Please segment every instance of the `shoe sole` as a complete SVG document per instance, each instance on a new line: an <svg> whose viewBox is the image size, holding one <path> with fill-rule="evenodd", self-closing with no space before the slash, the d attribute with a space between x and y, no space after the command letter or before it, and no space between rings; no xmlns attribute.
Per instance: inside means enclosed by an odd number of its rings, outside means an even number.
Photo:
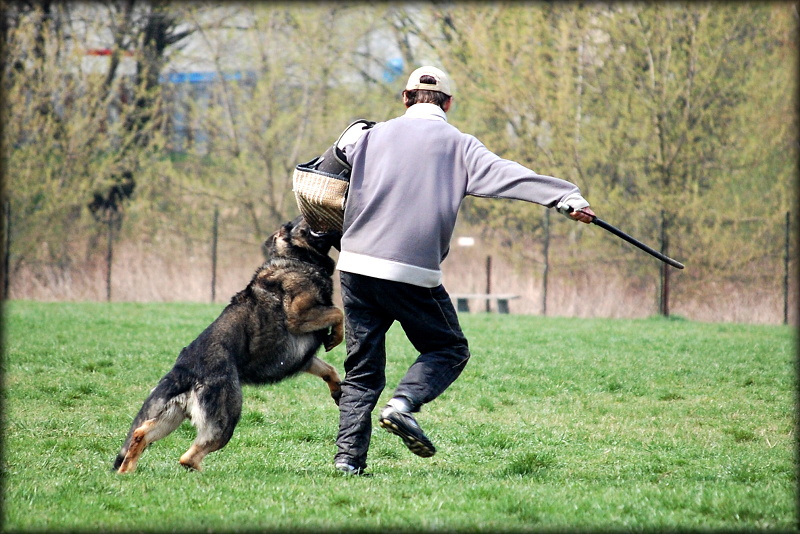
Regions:
<svg viewBox="0 0 800 534"><path fill-rule="evenodd" d="M400 437L407 448L413 453L421 457L431 457L435 454L436 450L432 443L423 435L419 436L414 434L387 418L380 418L380 426L389 432Z"/></svg>

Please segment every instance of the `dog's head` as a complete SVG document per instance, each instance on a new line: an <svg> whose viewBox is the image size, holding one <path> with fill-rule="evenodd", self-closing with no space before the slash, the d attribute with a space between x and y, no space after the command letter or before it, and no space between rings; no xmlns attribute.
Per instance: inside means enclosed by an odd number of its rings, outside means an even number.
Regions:
<svg viewBox="0 0 800 534"><path fill-rule="evenodd" d="M313 231L306 221L301 215L282 225L280 229L271 235L264 243L264 249L270 257L292 257L300 259L309 254L327 256L332 246L339 249L341 238L341 233L337 232L320 233Z"/></svg>

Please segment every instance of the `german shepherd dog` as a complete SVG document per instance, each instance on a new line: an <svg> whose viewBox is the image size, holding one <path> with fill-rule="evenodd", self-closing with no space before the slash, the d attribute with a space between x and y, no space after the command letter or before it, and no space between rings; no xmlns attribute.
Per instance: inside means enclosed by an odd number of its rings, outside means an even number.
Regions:
<svg viewBox="0 0 800 534"><path fill-rule="evenodd" d="M188 417L197 430L196 440L179 460L184 467L200 471L201 460L208 454L225 446L231 438L241 414L242 402L241 384L265 384L277 382L300 372L308 372L321 378L326 382L337 405L341 395L339 375L333 367L315 356L320 346L329 351L343 340L343 312L332 304L334 260L328 256L331 246L336 246L341 234L315 234L301 216L285 224L265 241L264 246L271 256L255 273L247 287L235 295L219 317L190 344L181 351L173 367L152 390L132 423L127 437L113 464L117 473L133 472L141 455L148 445L169 435Z"/></svg>

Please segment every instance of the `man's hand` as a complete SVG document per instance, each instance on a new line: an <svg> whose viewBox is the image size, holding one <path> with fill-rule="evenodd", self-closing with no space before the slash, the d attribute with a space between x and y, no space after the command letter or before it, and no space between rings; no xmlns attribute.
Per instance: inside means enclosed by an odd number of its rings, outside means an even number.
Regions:
<svg viewBox="0 0 800 534"><path fill-rule="evenodd" d="M558 212L574 220L589 224L594 220L595 216L594 212L589 208L589 202L578 193L574 193L558 202L555 207Z"/></svg>
<svg viewBox="0 0 800 534"><path fill-rule="evenodd" d="M574 220L588 224L592 222L595 217L595 215L591 208L587 206L579 210L574 210L568 215Z"/></svg>

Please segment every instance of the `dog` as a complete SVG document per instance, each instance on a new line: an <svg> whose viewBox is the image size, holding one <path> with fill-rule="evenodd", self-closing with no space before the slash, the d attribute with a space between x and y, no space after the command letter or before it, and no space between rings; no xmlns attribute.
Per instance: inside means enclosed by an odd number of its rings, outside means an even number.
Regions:
<svg viewBox="0 0 800 534"><path fill-rule="evenodd" d="M341 394L339 373L331 365L316 357L316 353L322 345L327 352L343 341L343 312L332 304L334 261L329 255L330 247L337 246L340 234L316 234L301 216L285 224L264 242L269 258L256 272L246 288L235 295L217 319L180 353L173 367L157 384L134 419L126 439L113 464L113 469L120 473L133 472L142 453L150 444L167 436L188 418L197 429L196 439L178 461L186 468L201 471L201 460L210 453L224 447L231 438L241 415L242 401L241 384L265 384L274 383L302 372L307 372L323 379L329 387L331 396L338 406Z"/></svg>

